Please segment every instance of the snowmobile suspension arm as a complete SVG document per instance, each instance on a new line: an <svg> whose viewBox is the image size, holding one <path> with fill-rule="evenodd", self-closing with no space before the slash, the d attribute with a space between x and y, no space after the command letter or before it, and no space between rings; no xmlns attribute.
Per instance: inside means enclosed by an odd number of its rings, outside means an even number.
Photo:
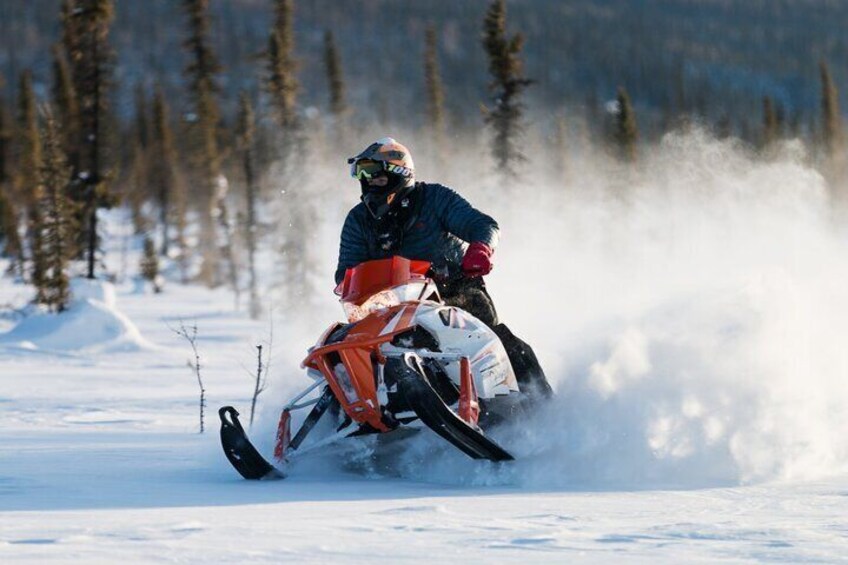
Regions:
<svg viewBox="0 0 848 565"><path fill-rule="evenodd" d="M296 450L311 430L334 401L337 401L330 388L326 387L321 397L316 401L315 405L306 418L297 433L291 441L288 447L288 451L292 451Z"/></svg>
<svg viewBox="0 0 848 565"><path fill-rule="evenodd" d="M283 410L295 410L309 406L318 402L321 399L316 399L300 404L296 403L321 385L326 383L326 378L321 379L317 380L305 390L293 398L288 404L284 406Z"/></svg>
<svg viewBox="0 0 848 565"><path fill-rule="evenodd" d="M359 430L359 426L355 421L351 421L345 428L335 433L310 444L303 448L293 453L291 453L292 457L301 457L307 453L319 448L333 443L338 440L349 436L355 433Z"/></svg>

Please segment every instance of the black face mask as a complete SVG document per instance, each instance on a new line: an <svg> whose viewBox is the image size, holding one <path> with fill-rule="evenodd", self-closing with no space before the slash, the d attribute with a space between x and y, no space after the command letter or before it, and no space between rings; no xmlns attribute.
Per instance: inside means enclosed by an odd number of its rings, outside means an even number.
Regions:
<svg viewBox="0 0 848 565"><path fill-rule="evenodd" d="M363 187L363 191L361 199L364 204L373 217L378 220L384 217L392 208L389 197L393 196L392 203L396 197L392 188L386 187L372 187L367 185Z"/></svg>
<svg viewBox="0 0 848 565"><path fill-rule="evenodd" d="M370 186L365 178L360 180L362 191L361 199L370 213L375 219L379 220L388 214L393 210L408 206L408 199L405 206L403 202L413 188L409 186L404 186L406 179L397 175L388 174L389 180L388 184L383 187Z"/></svg>

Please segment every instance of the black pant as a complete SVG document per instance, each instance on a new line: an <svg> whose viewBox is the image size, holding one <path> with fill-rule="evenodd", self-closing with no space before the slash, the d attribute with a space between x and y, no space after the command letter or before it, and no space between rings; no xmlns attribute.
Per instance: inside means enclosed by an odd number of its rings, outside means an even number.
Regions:
<svg viewBox="0 0 848 565"><path fill-rule="evenodd" d="M462 278L439 284L440 293L445 303L462 309L479 319L492 329L503 344L516 376L520 390L533 397L549 398L553 394L552 390L533 350L528 344L513 334L506 325L499 322L493 301L487 291L482 278Z"/></svg>

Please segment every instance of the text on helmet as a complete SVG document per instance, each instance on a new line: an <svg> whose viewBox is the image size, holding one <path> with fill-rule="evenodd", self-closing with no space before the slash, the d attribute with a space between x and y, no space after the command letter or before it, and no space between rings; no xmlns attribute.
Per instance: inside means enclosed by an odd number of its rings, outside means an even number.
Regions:
<svg viewBox="0 0 848 565"><path fill-rule="evenodd" d="M411 177L413 175L413 171L410 168L398 165L388 164L387 171L391 173L397 174L401 176L407 177Z"/></svg>

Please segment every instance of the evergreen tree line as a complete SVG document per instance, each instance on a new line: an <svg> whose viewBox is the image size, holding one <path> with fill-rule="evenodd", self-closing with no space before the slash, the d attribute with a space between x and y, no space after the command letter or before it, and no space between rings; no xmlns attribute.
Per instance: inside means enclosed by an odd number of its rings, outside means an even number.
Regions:
<svg viewBox="0 0 848 565"><path fill-rule="evenodd" d="M546 113L559 110L596 112L615 97L617 86L625 83L638 109L643 140L655 140L681 112L714 124L725 123L733 135L750 142L757 140L762 94L771 97L787 125L802 136L820 135L817 60L848 61L848 43L841 40L841 23L848 15L848 4L829 0L770 0L766 2L740 2L736 0L594 0L590 2L535 0L509 0L511 25L525 33L524 57L527 74L537 82L530 92L531 110ZM299 3L296 30L304 103L323 106L327 90L321 61L324 30L330 27L345 58L349 97L360 119L373 121L387 115L394 125L421 127L423 115L401 111L419 102L424 80L418 64L428 23L437 27L449 125L454 131L479 126L479 115L469 106L485 96L485 54L479 47L479 33L487 2L380 0L313 0ZM173 0L143 0L118 3L112 32L117 38L116 110L123 121L129 117L136 83L159 81L176 114L186 111L180 49L180 2ZM267 44L272 2L252 0L218 0L210 3L213 25L210 44L222 61L222 111L231 120L235 119L239 90L255 88L255 59ZM0 72L14 82L24 68L31 68L39 84L49 75L49 47L56 32L55 12L61 0L8 0L0 4ZM375 81L392 83L391 105L366 104ZM838 85L848 79L848 68L840 64L831 68Z"/></svg>
<svg viewBox="0 0 848 565"><path fill-rule="evenodd" d="M103 250L97 212L121 203L131 210L135 230L144 240L143 274L159 289L160 261L173 265L183 282L195 280L212 287L228 284L238 305L244 291L252 317L263 311L255 258L260 247L272 247L278 256L279 277L288 305L302 304L309 296L315 267L308 234L316 220L315 197L307 185L291 182L316 143L328 144L341 154L361 124L362 115L347 86L344 58L332 29L323 31L320 58L328 104L320 128L313 127L301 99L302 54L295 43L295 0L267 0L273 9L264 50L255 57L257 82L239 92L235 117L221 109L230 105L221 86L223 68L213 46L209 0L181 0L184 67L182 84L190 109L178 113L162 82L144 80L135 88L133 120L122 120L113 103L115 51L110 32L115 16L114 0L62 0L58 17L60 33L50 51L52 62L49 95L37 98L30 69L20 73L14 100L0 100L0 245L10 261L10 274L37 287L37 301L59 312L68 304L68 276L72 273L94 278L103 272ZM493 165L505 191L528 157L522 152L535 80L525 74L523 34L510 31L505 0L492 0L477 25L480 51L486 56L488 98L480 101ZM450 153L451 143L439 30L431 25L424 34L423 59L407 63L417 67L424 85L420 96L423 130L435 155ZM626 165L638 164L640 140L638 110L625 86L620 86L607 113L588 115L600 140ZM821 97L817 153L834 180L844 174L842 133L837 88L825 61L819 62ZM765 155L779 140L794 133L783 108L772 96L764 96L757 143ZM675 127L699 114L680 111L665 127ZM556 130L555 152L566 143L567 128ZM729 134L731 128L716 123L718 134Z"/></svg>
<svg viewBox="0 0 848 565"><path fill-rule="evenodd" d="M113 16L111 0L78 0L63 3L59 15L63 33L52 48L53 76L50 100L37 100L31 70L21 72L17 91L16 120L3 117L4 141L1 147L3 220L0 230L6 243L4 252L11 260L10 270L36 286L36 301L58 312L65 308L68 298L68 263L74 259L83 264L86 275L93 279L98 266L98 209L112 205L114 201L109 194L107 115L110 86L109 80L112 55L108 42L109 26ZM4 104L3 115L8 115Z"/></svg>

